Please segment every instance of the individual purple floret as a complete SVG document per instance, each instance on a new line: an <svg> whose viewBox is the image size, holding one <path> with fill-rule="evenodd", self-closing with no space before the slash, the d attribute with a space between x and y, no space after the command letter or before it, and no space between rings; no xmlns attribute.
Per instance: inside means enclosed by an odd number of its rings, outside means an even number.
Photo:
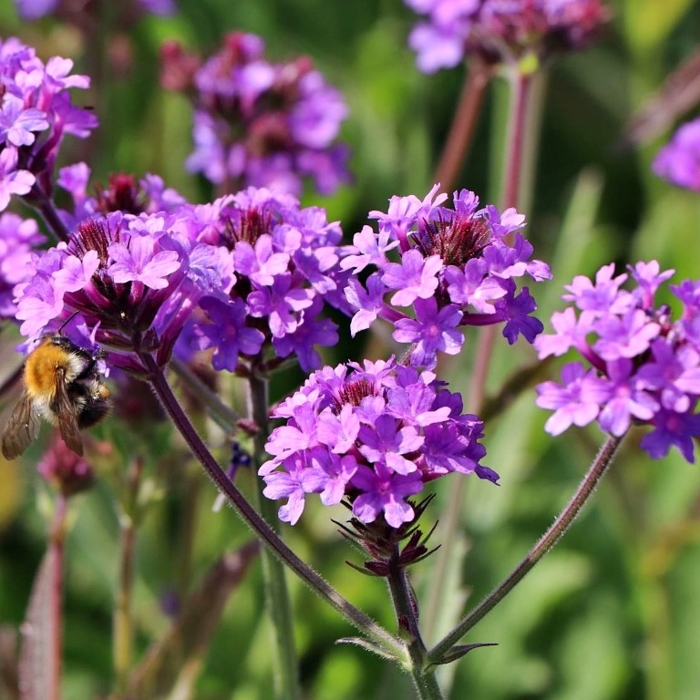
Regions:
<svg viewBox="0 0 700 700"><path fill-rule="evenodd" d="M480 442L483 424L476 416L463 414L461 397L444 389L433 373L400 365L392 358L387 361L341 364L334 368L327 366L311 375L302 388L278 406L272 415L286 419L286 424L274 429L264 449L273 457L258 470L267 485L263 493L272 500L287 498L287 503L278 511L282 520L295 524L301 515L307 494L317 493L324 505L331 506L344 501L351 507L354 517L363 523L384 522L392 528L398 528L414 519L414 507L408 499L423 490L425 483L452 472L471 473L495 482L499 476L479 463L486 451Z"/></svg>
<svg viewBox="0 0 700 700"><path fill-rule="evenodd" d="M409 45L417 54L417 65L422 72L431 73L441 68L454 68L469 54L479 54L489 62L516 62L526 54L531 54L543 59L556 50L576 48L587 44L610 15L601 0L405 0L406 4L418 13L427 16L427 21L419 22L410 34Z"/></svg>
<svg viewBox="0 0 700 700"><path fill-rule="evenodd" d="M655 174L675 185L695 191L700 193L700 117L681 126L676 132L669 143L659 151L653 162L652 167Z"/></svg>
<svg viewBox="0 0 700 700"><path fill-rule="evenodd" d="M304 178L311 178L321 194L330 194L341 184L350 180L347 168L348 149L335 143L342 122L347 116L348 111L341 93L327 83L321 73L314 69L310 59L303 57L281 63L272 63L264 57L264 42L255 35L237 32L227 35L220 51L200 66L198 60L184 52L177 44L169 43L163 47L163 84L166 88L186 91L195 104L193 136L196 148L185 164L190 172L201 173L225 192L232 192L247 186L263 187L300 195Z"/></svg>
<svg viewBox="0 0 700 700"><path fill-rule="evenodd" d="M53 184L53 168L65 133L84 138L97 126L97 119L92 112L72 106L69 90L73 88L89 88L89 77L69 74L74 64L71 60L58 57L50 58L46 64L37 57L35 51L14 37L0 42L0 100L0 212L7 207L12 195L21 195L34 204L42 204L51 196Z"/></svg>
<svg viewBox="0 0 700 700"><path fill-rule="evenodd" d="M368 226L354 236L353 245L344 248L340 266L356 274L364 273L365 285L354 276L344 292L355 313L351 325L352 334L367 328L379 317L394 325L393 339L411 344L410 358L411 364L430 369L436 365L438 352L454 355L460 352L465 339L459 326L504 324L503 334L512 345L521 334L530 344L544 326L531 315L537 307L527 288L518 291L514 279L528 274L535 282L550 278L549 267L542 262L530 259L533 249L518 231L524 224L524 217L511 208L500 214L494 206L479 208L478 196L466 189L454 193L452 209L442 205L448 196L437 194L437 184L422 201L413 195L391 198L387 212L370 211L370 217L378 220L378 234Z"/></svg>
<svg viewBox="0 0 700 700"><path fill-rule="evenodd" d="M560 356L573 348L585 361L587 366L577 361L563 366L561 384L551 381L538 385L537 406L555 411L544 428L553 435L560 434L572 424L583 426L596 420L604 431L620 438L633 425L651 425L654 430L642 438L641 445L653 458L664 457L674 444L688 461L694 462L693 438L700 437L700 416L696 412L700 390L700 336L697 329L700 316L700 285L689 280L670 288L683 305L679 320L674 320L667 305L654 306L656 290L672 276L673 270L661 272L657 261L629 267L630 276L637 285L629 291L621 287L629 279L627 274L615 275L614 265L603 266L594 281L582 276L574 278L564 297L573 306L551 317L555 333L542 335L535 342L541 359L551 355Z"/></svg>

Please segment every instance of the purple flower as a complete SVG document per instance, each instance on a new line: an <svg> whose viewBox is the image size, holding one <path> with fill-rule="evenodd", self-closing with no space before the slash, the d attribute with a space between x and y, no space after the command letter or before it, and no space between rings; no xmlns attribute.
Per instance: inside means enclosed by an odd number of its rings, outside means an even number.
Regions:
<svg viewBox="0 0 700 700"><path fill-rule="evenodd" d="M600 405L606 401L609 393L605 384L592 370L586 371L581 362L566 364L562 370L562 386L552 382L545 382L537 386L538 397L535 403L542 408L556 410L545 426L545 430L554 436L563 432L572 424L580 426L586 425L596 418L600 411Z"/></svg>
<svg viewBox="0 0 700 700"><path fill-rule="evenodd" d="M667 180L672 184L695 191L700 193L700 117L681 126L676 132L669 143L659 151L652 164L652 169L655 174Z"/></svg>
<svg viewBox="0 0 700 700"><path fill-rule="evenodd" d="M341 365L334 368L326 367L313 373L301 389L278 406L273 415L287 420L285 424L274 429L265 448L272 458L258 470L268 486L265 491L267 497L292 499L280 512L280 518L295 522L302 511L305 494L320 493L323 504L330 505L345 500L359 522L370 523L380 518L394 529L414 519L414 507L407 499L421 491L427 482L454 471L469 473L476 471L486 450L477 442L482 436L482 423L474 416L462 415L461 399L442 387L430 373L399 365L392 359L387 362ZM493 472L484 467L482 473L495 480Z"/></svg>
<svg viewBox="0 0 700 700"><path fill-rule="evenodd" d="M560 434L573 423L582 427L596 419L604 431L619 437L626 433L632 424L653 426L653 431L642 438L641 445L654 459L664 456L675 445L688 461L693 461L693 439L700 429L700 417L696 413L700 392L700 338L694 320L700 317L700 285L689 280L671 288L683 305L681 316L674 322L668 305L654 306L654 297L659 286L670 278L674 271L661 271L657 261L638 264L630 268L631 278L637 286L630 291L621 288L628 275L615 276L614 265L605 266L597 273L595 282L578 276L563 297L575 305L553 317L554 334L541 336L535 343L541 358L574 349L591 365L588 370L579 362L566 365L562 373L562 386L548 381L538 387L537 406L555 410L545 427L551 434Z"/></svg>
<svg viewBox="0 0 700 700"><path fill-rule="evenodd" d="M31 191L36 179L34 175L28 171L23 169L17 169L18 156L16 148L8 146L0 153L0 211L4 211L9 204L13 194L26 195Z"/></svg>
<svg viewBox="0 0 700 700"><path fill-rule="evenodd" d="M69 90L75 88L84 89L89 87L89 78L70 74L74 63L68 59L53 57L45 64L37 57L33 49L12 38L0 43L0 73L3 77L2 104L0 108L0 175L0 211L6 208L12 194L27 196L30 201L39 202L51 196L53 184L53 169L65 132L84 139L97 125L97 120L92 112L75 107L71 102ZM45 3L24 3L30 13L45 9Z"/></svg>
<svg viewBox="0 0 700 700"><path fill-rule="evenodd" d="M396 322L396 329L392 337L399 342L410 343L414 345L411 356L411 363L431 369L437 365L437 355L439 351L452 355L458 354L464 342L464 335L455 329L462 323L462 314L456 305L450 304L438 311L436 299L417 299L414 306L417 315L415 319L405 318Z"/></svg>
<svg viewBox="0 0 700 700"><path fill-rule="evenodd" d="M520 334L530 343L543 329L542 323L531 315L537 308L526 287L517 295L516 278L528 275L536 281L550 278L549 268L544 262L530 259L534 248L517 232L524 224L524 217L511 208L502 214L492 205L479 210L479 199L473 192L462 190L453 194L453 209L442 205L447 196L438 194L437 184L422 201L417 196L391 197L388 213L372 211L369 216L378 220L378 234L365 226L344 249L340 266L355 272L370 270L364 286L357 278L349 280L344 294L355 312L351 325L352 334L367 328L379 317L395 326L394 340L411 343L410 361L417 366L435 367L438 351L457 355L465 338L457 329L460 325L488 325L506 322L503 334L512 344ZM413 314L403 308L408 306L413 306Z"/></svg>
<svg viewBox="0 0 700 700"><path fill-rule="evenodd" d="M410 34L409 45L417 54L417 65L422 72L431 73L441 68L453 68L468 54L477 53L490 62L516 62L523 54L535 52L543 60L556 50L576 48L588 43L609 15L601 0L405 0L406 4L422 15L427 15L427 21L419 22Z"/></svg>
<svg viewBox="0 0 700 700"><path fill-rule="evenodd" d="M186 91L195 103L193 135L195 149L185 164L189 172L200 172L211 181L231 191L248 186L266 187L299 195L305 178L310 177L319 191L327 195L350 179L347 167L348 149L335 143L342 121L347 117L348 111L341 93L327 83L321 73L314 69L310 59L303 57L282 63L271 63L264 58L264 42L254 35L235 32L225 37L222 48L199 67L199 60L186 54L175 44L168 45L163 52L163 85L169 88Z"/></svg>
<svg viewBox="0 0 700 700"><path fill-rule="evenodd" d="M31 219L22 220L18 215L10 213L1 213L0 218L0 318L7 319L13 318L17 310L13 297L13 288L17 285L27 283L31 279L34 253L32 251L44 241L44 236L39 233L37 223Z"/></svg>
<svg viewBox="0 0 700 700"><path fill-rule="evenodd" d="M212 347L216 348L212 361L213 368L218 371L225 369L232 372L236 368L240 354L252 356L259 352L265 337L261 331L246 326L246 306L241 300L219 299L215 297L204 297L198 305L206 313L210 323L198 323L193 332L196 338L197 349L202 350Z"/></svg>

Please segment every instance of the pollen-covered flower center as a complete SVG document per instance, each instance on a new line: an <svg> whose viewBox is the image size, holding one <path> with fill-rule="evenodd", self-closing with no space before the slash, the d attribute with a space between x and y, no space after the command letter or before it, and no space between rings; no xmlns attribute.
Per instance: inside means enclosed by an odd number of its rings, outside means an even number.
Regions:
<svg viewBox="0 0 700 700"><path fill-rule="evenodd" d="M446 265L452 265L463 268L467 261L473 258L479 257L491 238L491 231L489 223L485 219L456 217L453 221L446 221L442 218L429 222L425 222L417 241L417 246L424 256L439 255Z"/></svg>

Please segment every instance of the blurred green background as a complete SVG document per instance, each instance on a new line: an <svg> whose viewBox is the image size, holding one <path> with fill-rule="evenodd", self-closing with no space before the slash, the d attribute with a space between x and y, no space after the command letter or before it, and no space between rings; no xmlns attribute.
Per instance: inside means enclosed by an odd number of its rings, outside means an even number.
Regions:
<svg viewBox="0 0 700 700"><path fill-rule="evenodd" d="M193 201L206 201L213 194L205 182L184 173L182 163L191 150L189 105L182 96L162 92L157 83L159 46L165 38L176 38L192 49L211 53L225 32L240 29L262 35L272 60L304 53L344 92L351 112L342 136L352 147L355 184L324 200L308 192L304 202L327 206L330 220L340 220L348 238L367 221L367 211L385 208L390 195L427 193L464 77L464 67L426 77L418 72L405 40L416 18L399 0L260 0L251 4L217 0L177 0L181 11L174 18L144 18L122 37L112 37L110 60L96 61L81 34L50 18L32 24L19 22L10 0L0 0L0 36L17 35L46 58L56 54L75 58L77 72L92 74L95 84L90 97L102 126L87 142L67 141L63 161L89 160L95 180L105 182L110 171L154 172ZM694 700L700 696L700 665L697 660L700 625L700 473L674 453L656 464L637 448L640 435L632 433L596 497L561 543L496 610L474 628L465 642L497 642L497 647L476 650L442 673L451 698L579 700ZM538 256L553 265L554 281L533 288L544 320L560 306L562 287L575 274L592 274L603 263L656 259L682 277L698 277L700 254L700 195L676 189L650 174L650 160L671 132L660 133L638 148L623 145L630 118L660 89L669 72L699 47L700 5L689 0L619 0L611 3L613 18L597 44L583 52L558 59L547 71L534 195L528 215L528 233ZM567 501L604 439L598 431L573 429L553 440L542 431L548 414L535 407L532 387L486 428L487 464L501 473L500 489L471 478L463 510L464 537L454 546L452 581L443 600L446 621L480 599L517 564ZM219 554L247 542L250 535L229 509L213 514L214 489L186 459L158 460L159 449L172 439L165 427L150 444L149 475L157 495L138 533L135 602L138 654L168 626L162 600L195 584ZM105 474L91 492L78 498L67 546L64 691L66 700L105 697L111 689L111 612L118 557L118 517L112 492L119 475ZM398 673L357 647L333 643L355 631L291 577L304 689L315 700L410 697L410 687ZM205 658L194 696L199 700L271 698L269 629L262 613L258 563L231 596ZM31 466L41 451L35 447L20 464L0 463L0 623L15 628L22 622L34 574L45 549L47 497ZM393 624L384 583L358 575L344 560L360 561L331 523L328 512L311 499L298 526L284 531L292 547L355 604L386 625ZM490 86L474 144L457 184L477 191L484 201L494 201L506 97L504 83ZM523 341L511 347L499 342L489 388L495 393L511 371L535 358ZM351 343L346 331L342 343L325 356L330 363L387 353L381 339L365 336ZM462 355L443 365L454 391L467 389L472 336ZM437 485L425 522L441 518L455 475ZM414 583L422 599L429 595L431 560L414 568ZM276 398L294 386L300 375L288 375L273 386ZM119 442L119 426L105 424L100 435ZM2 356L9 372L12 342Z"/></svg>

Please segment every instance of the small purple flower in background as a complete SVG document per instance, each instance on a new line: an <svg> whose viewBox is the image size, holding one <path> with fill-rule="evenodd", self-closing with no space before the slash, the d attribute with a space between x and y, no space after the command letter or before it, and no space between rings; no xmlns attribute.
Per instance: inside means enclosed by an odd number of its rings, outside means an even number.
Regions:
<svg viewBox="0 0 700 700"><path fill-rule="evenodd" d="M327 83L308 58L302 57L282 63L271 63L263 57L264 42L255 35L237 32L226 36L222 49L201 65L197 59L187 54L175 43L167 43L162 50L162 82L165 88L184 91L192 97L195 107L193 136L196 148L187 161L188 171L202 174L225 191L232 192L247 186L266 187L276 191L300 195L304 178L310 177L321 194L330 194L341 184L350 180L347 168L348 149L334 143L348 111L341 93Z"/></svg>
<svg viewBox="0 0 700 700"><path fill-rule="evenodd" d="M500 214L493 205L480 209L478 197L466 189L453 194L453 208L442 206L447 195L437 195L437 184L422 201L414 196L391 198L387 213L374 211L369 216L378 220L379 233L366 226L354 236L353 245L344 247L340 267L356 274L369 270L364 286L357 278L351 279L345 291L348 302L355 312L351 327L353 334L368 327L378 317L394 325L393 339L412 344L410 360L415 365L430 369L436 365L438 351L454 355L460 351L465 339L458 326L505 323L503 334L512 345L520 334L530 343L543 330L542 323L530 315L537 307L526 287L518 295L514 279L527 274L536 281L550 278L549 266L530 257L534 249L517 231L524 225L524 218L512 208ZM405 307L413 308L410 315Z"/></svg>
<svg viewBox="0 0 700 700"><path fill-rule="evenodd" d="M495 482L498 475L478 463L486 453L480 442L483 424L476 416L463 414L461 397L444 389L433 373L400 365L392 358L386 362L340 365L334 368L326 367L312 374L302 388L279 405L273 415L287 420L273 431L265 449L273 457L258 470L267 484L264 493L270 499L288 498L280 510L280 518L294 525L302 514L307 494L318 493L324 505L348 504L355 518L362 523L382 522L395 529L413 521L416 514L409 498L422 491L426 483L452 472L471 473Z"/></svg>
<svg viewBox="0 0 700 700"><path fill-rule="evenodd" d="M693 438L700 437L700 416L696 412L700 391L700 339L697 320L700 316L700 295L697 283L687 281L669 288L682 304L680 319L673 321L668 305L654 306L654 296L659 286L672 276L673 270L661 272L657 261L629 267L630 276L638 285L629 292L621 287L629 279L627 274L615 275L614 265L604 266L597 274L594 282L582 276L575 278L564 297L574 305L552 317L555 334L539 336L535 342L540 358L562 355L572 348L587 362L589 369L580 362L568 363L562 370L562 384L550 381L538 385L537 406L555 411L544 428L552 435L560 434L572 424L583 426L596 420L604 431L620 438L633 425L649 425L655 429L642 439L641 446L654 458L662 458L674 444L688 461L694 462Z"/></svg>
<svg viewBox="0 0 700 700"><path fill-rule="evenodd" d="M681 126L676 132L669 143L659 151L653 162L652 167L655 174L673 184L700 193L700 117Z"/></svg>
<svg viewBox="0 0 700 700"><path fill-rule="evenodd" d="M441 68L452 68L459 64L468 54L477 53L492 63L518 61L524 54L533 53L542 60L554 51L581 47L590 41L600 27L610 16L602 0L405 0L406 4L419 14L427 15L427 20L416 25L409 36L409 45L417 54L417 65L422 72L431 73Z"/></svg>
<svg viewBox="0 0 700 700"><path fill-rule="evenodd" d="M53 57L45 64L37 57L34 50L13 37L0 42L0 72L2 82L0 114L0 211L6 208L13 194L20 195L33 202L40 202L51 196L53 185L53 169L64 133L84 138L97 126L97 120L92 112L72 106L68 90L74 88L87 89L90 84L89 77L69 74L74 64L68 59Z"/></svg>

